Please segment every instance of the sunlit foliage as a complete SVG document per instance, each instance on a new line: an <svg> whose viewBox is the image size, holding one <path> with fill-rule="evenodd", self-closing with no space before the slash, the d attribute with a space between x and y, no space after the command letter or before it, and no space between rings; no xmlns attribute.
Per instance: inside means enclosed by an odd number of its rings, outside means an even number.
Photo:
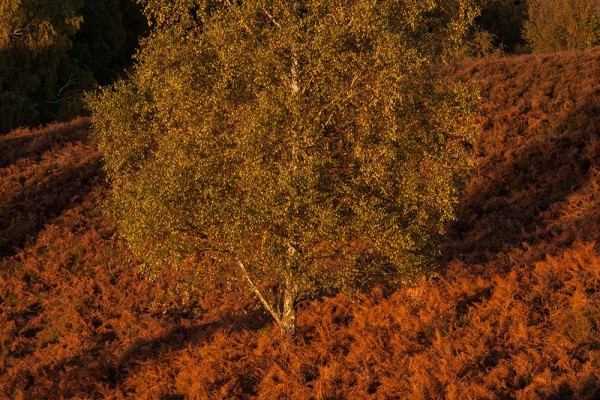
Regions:
<svg viewBox="0 0 600 400"><path fill-rule="evenodd" d="M119 221L120 233L152 272L158 267L183 265L204 256L235 264L236 270L286 332L293 331L297 301L320 290L360 287L375 278L408 281L418 274L430 271L439 251L439 238L453 214L461 186L471 166L470 146L476 134L474 92L463 85L443 85L436 73L435 63L452 60L462 47L478 10L470 1L266 1L221 2L191 1L147 1L146 9L155 30L145 43L131 78L90 97L98 146L105 156L107 173L114 186L112 210Z"/></svg>
<svg viewBox="0 0 600 400"><path fill-rule="evenodd" d="M565 0L561 1L547 0L528 0L528 19L525 25L525 37L535 53L541 53L572 49L582 49L600 44L600 0Z"/></svg>
<svg viewBox="0 0 600 400"><path fill-rule="evenodd" d="M457 220L449 227L444 255L450 262L432 279L390 292L377 288L358 299L342 295L321 298L300 306L296 344L287 347L244 287L228 287L222 280L205 281L203 290L185 291L190 270L167 270L159 283L142 279L122 243L114 236L114 222L99 210L109 191L98 170L95 148L83 142L87 120L53 125L41 130L17 130L0 139L0 224L5 227L15 220L35 222L34 228L26 232L15 255L0 258L0 399L101 398L198 398L202 399L259 398L398 398L417 399L564 398L595 399L600 397L600 352L598 348L600 317L600 139L597 110L600 99L600 47L585 51L478 61L464 65L451 78L477 81L482 94L482 132L476 143L476 173L462 197Z"/></svg>

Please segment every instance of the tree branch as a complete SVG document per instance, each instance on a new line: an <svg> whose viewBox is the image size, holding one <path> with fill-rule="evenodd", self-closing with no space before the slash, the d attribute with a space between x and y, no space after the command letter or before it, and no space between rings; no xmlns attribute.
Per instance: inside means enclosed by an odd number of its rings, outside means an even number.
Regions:
<svg viewBox="0 0 600 400"><path fill-rule="evenodd" d="M43 104L57 104L70 99L83 95L83 92L77 92L75 94L58 99L57 100L44 102Z"/></svg>
<svg viewBox="0 0 600 400"><path fill-rule="evenodd" d="M243 263L239 260L236 260L236 264L241 269L242 274L249 286L252 291L258 298L267 311L271 314L279 326L282 326L281 315L275 311L275 310L271 305L264 297L258 288L251 279L249 274Z"/></svg>
<svg viewBox="0 0 600 400"><path fill-rule="evenodd" d="M280 29L281 29L281 26L277 20L267 11L265 7L261 5L261 8L262 10L268 17L272 22L275 25Z"/></svg>
<svg viewBox="0 0 600 400"><path fill-rule="evenodd" d="M26 31L29 25L27 27L21 28L17 30L11 31L8 35L9 37L17 39L20 38L24 37L26 35Z"/></svg>
<svg viewBox="0 0 600 400"><path fill-rule="evenodd" d="M56 95L55 97L56 97L60 96L65 89L69 86L72 85L80 83L78 81L73 79L73 74L71 70L68 81L63 87L62 86Z"/></svg>

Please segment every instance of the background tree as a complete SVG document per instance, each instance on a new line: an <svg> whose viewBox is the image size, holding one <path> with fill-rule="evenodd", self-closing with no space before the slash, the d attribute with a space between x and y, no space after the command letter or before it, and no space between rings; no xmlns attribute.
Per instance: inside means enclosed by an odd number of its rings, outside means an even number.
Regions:
<svg viewBox="0 0 600 400"><path fill-rule="evenodd" d="M111 209L119 223L119 231L136 255L145 261L149 272L211 259L250 288L286 334L294 334L298 300L325 291L360 287L377 279L405 282L432 269L446 223L452 219L459 192L471 165L470 145L478 128L471 122L475 111L473 93L465 86L441 83L435 64L459 54L478 10L471 1L382 0L231 1L187 0L171 1L147 0L144 5L154 30L144 42L130 77L89 97L97 142L105 157L108 177L114 186ZM198 266L198 272L210 280L216 269Z"/></svg>
<svg viewBox="0 0 600 400"><path fill-rule="evenodd" d="M141 12L140 8L134 0L86 0L80 12L84 21L81 28L73 38L73 48L70 54L72 59L76 60L82 69L91 73L97 83L105 85L113 82L115 78L123 74L123 70L128 66L132 55L136 50L140 36L146 33L147 27L146 19Z"/></svg>
<svg viewBox="0 0 600 400"><path fill-rule="evenodd" d="M68 53L71 47L70 37L76 32L82 21L79 13L83 0L46 1L38 0L1 0L0 5L0 132L5 131L17 125L33 121L37 121L52 109L56 108L55 100L62 99L67 100L76 84L86 77L81 76L80 71L68 62Z"/></svg>
<svg viewBox="0 0 600 400"><path fill-rule="evenodd" d="M524 34L534 53L541 53L572 49L582 49L600 44L600 0L566 0L562 1L544 0L528 0L528 19L525 24Z"/></svg>
<svg viewBox="0 0 600 400"><path fill-rule="evenodd" d="M500 47L509 54L522 53L527 51L526 47L526 43L523 37L523 30L525 21L527 18L527 2L524 0L478 0L481 10L481 15L475 20L481 29L494 35L493 46Z"/></svg>
<svg viewBox="0 0 600 400"><path fill-rule="evenodd" d="M110 83L125 66L137 42L136 37L144 31L144 20L132 0L0 0L0 134L20 125L32 125L57 119L69 119L82 112L82 90L93 88L96 78L103 83Z"/></svg>

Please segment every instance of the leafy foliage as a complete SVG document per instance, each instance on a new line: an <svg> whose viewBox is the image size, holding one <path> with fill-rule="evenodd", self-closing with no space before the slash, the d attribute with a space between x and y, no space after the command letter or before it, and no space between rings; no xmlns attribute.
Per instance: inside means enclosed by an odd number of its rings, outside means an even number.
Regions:
<svg viewBox="0 0 600 400"><path fill-rule="evenodd" d="M567 0L563 1L541 0L528 0L528 19L525 25L525 38L530 44L534 52L541 53L572 49L583 49L600 44L600 0Z"/></svg>
<svg viewBox="0 0 600 400"><path fill-rule="evenodd" d="M70 37L79 29L82 21L78 11L82 4L82 0L70 0L61 2L49 1L25 0L27 1L0 1L0 132L4 132L12 127L45 118L47 113L55 111L57 103L51 103L60 98L68 99L72 93L73 87L62 87L67 81L76 82L88 79L69 63L68 55L71 45Z"/></svg>
<svg viewBox="0 0 600 400"><path fill-rule="evenodd" d="M4 133L19 125L33 125L58 119L72 118L82 112L81 102L83 90L93 88L96 76L100 82L110 82L125 65L137 37L143 30L143 20L138 19L129 29L129 39L124 24L135 20L140 11L132 7L131 0L1 0L0 5L0 133Z"/></svg>
<svg viewBox="0 0 600 400"><path fill-rule="evenodd" d="M0 397L11 399L94 398L404 398L488 399L493 398L539 399L558 398L599 399L600 353L598 349L600 318L600 150L598 109L600 105L600 47L585 51L485 60L464 64L447 79L475 80L482 93L482 133L475 142L477 175L469 182L458 209L458 219L448 229L442 257L449 262L437 277L390 293L378 287L357 299L342 294L301 305L296 344L283 346L276 329L248 293L220 279L205 281L203 291L193 287L197 263L166 270L159 283L143 279L134 267L137 262L115 236L115 221L99 212L110 192L99 169L98 152L84 140L89 123L85 118L36 130L20 129L0 138L0 379Z"/></svg>
<svg viewBox="0 0 600 400"><path fill-rule="evenodd" d="M71 58L76 61L81 68L90 72L98 84L105 85L113 82L115 78L123 75L123 69L129 65L131 56L137 47L139 37L145 34L147 29L147 23L140 8L134 0L111 0L93 1L87 0L80 11L84 21L81 28L73 38L73 48L70 54Z"/></svg>
<svg viewBox="0 0 600 400"><path fill-rule="evenodd" d="M72 145L72 141L80 140L86 135L89 127L89 121L81 118L63 126L49 126L45 130L33 132L25 129L15 131L3 137L0 143L0 168L4 168L0 185L2 196L0 200L0 257L14 253L15 249L23 245L28 236L40 230L45 222L67 207L97 178L100 162L98 155L88 147ZM11 165L17 159L18 163Z"/></svg>
<svg viewBox="0 0 600 400"><path fill-rule="evenodd" d="M526 52L526 43L523 37L523 30L524 24L527 18L527 2L524 0L479 0L481 10L481 14L477 19L477 23L483 31L488 32L494 37L493 44L500 47L509 54L522 53Z"/></svg>
<svg viewBox="0 0 600 400"><path fill-rule="evenodd" d="M591 210L597 202L594 192L599 153L597 109L599 104L600 47L583 52L574 51L542 56L527 56L474 63L463 68L460 75L466 80L479 79L482 91L484 118L481 122L486 132L477 143L478 156L476 177L470 183L458 212L459 220L455 226L459 247L453 251L471 253L479 258L469 260L475 263L493 258L507 246L519 245L524 242L542 246L540 253L552 253L554 248L564 248L577 239L594 242L600 239L596 230L597 214Z"/></svg>
<svg viewBox="0 0 600 400"><path fill-rule="evenodd" d="M443 84L431 64L450 58L463 44L477 10L469 1L420 1L317 1L216 3L203 1L147 2L146 10L155 26L151 38L145 42L131 78L90 97L98 146L105 157L108 177L113 183L112 211L119 222L120 233L150 268L181 265L207 255L239 265L239 273L279 323L285 325L284 316L293 315L297 300L316 291L361 286L376 276L407 280L431 268L432 260L439 255L439 241L447 223L452 220L458 194L471 166L470 146L476 133L474 93L464 85ZM274 298L264 299L264 284L274 286Z"/></svg>

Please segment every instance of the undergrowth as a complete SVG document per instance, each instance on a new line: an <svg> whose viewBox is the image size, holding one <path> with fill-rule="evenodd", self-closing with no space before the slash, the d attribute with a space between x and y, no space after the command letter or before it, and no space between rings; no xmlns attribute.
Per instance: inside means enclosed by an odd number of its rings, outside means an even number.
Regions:
<svg viewBox="0 0 600 400"><path fill-rule="evenodd" d="M115 239L115 225L99 211L108 191L103 182L98 154L84 139L89 123L84 119L31 131L17 131L0 138L0 281L0 397L15 399L81 398L192 399L245 398L280 399L435 399L560 399L565 398L592 399L600 397L600 121L600 48L585 51L487 60L457 67L452 77L476 81L482 91L482 134L477 146L477 174L468 187L459 210L459 219L450 229L438 278L390 293L378 288L356 300L342 295L316 300L301 308L296 344L282 343L277 330L251 297L218 281L189 298L176 295L182 278L174 272L159 283L143 280L122 243Z"/></svg>

